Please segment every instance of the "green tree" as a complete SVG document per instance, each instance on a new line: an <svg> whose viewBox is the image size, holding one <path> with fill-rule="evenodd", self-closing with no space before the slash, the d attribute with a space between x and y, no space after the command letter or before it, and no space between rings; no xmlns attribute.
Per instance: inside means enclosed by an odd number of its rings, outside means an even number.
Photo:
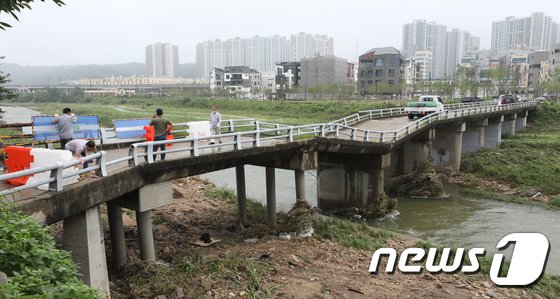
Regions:
<svg viewBox="0 0 560 299"><path fill-rule="evenodd" d="M0 69L0 101L10 99L15 97L15 94L14 94L9 90L2 86L11 81L9 78L9 74L5 74ZM0 60L5 58L4 57L0 57Z"/></svg>
<svg viewBox="0 0 560 299"><path fill-rule="evenodd" d="M0 2L0 16L7 14L11 15L14 18L19 21L18 14L22 11L27 9L31 9L31 4L36 0L5 0ZM9 27L11 27L11 25L5 22L0 21L0 29L5 30ZM65 3L61 0L50 0L60 7ZM47 0L39 0L38 1L44 2Z"/></svg>

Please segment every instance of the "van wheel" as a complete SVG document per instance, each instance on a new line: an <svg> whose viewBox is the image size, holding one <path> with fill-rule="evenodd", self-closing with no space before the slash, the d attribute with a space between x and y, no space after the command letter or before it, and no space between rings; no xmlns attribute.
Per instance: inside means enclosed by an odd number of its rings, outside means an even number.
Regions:
<svg viewBox="0 0 560 299"><path fill-rule="evenodd" d="M410 120L414 119L414 115L410 115L409 113L408 117Z"/></svg>

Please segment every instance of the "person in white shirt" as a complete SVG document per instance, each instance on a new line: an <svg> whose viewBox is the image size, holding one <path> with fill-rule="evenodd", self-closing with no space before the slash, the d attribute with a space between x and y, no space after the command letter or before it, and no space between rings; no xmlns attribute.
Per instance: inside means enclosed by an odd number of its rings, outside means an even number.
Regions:
<svg viewBox="0 0 560 299"><path fill-rule="evenodd" d="M211 134L214 135L220 135L221 133L220 131L222 118L220 112L217 111L217 107L216 105L212 105L212 111L210 114L210 126ZM222 144L221 138L217 138L218 142ZM211 140L210 144L214 144L214 139L211 139Z"/></svg>
<svg viewBox="0 0 560 299"><path fill-rule="evenodd" d="M66 143L65 148L66 150L70 150L74 155L75 157L79 159L88 155L96 152L96 148L95 141L91 140L79 139L75 139ZM83 163L83 167L84 169L88 167L89 163L88 161L87 161Z"/></svg>

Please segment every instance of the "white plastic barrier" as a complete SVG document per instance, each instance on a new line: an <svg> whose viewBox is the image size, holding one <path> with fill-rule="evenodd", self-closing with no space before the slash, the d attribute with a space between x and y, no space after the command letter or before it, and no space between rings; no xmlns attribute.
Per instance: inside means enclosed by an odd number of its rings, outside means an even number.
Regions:
<svg viewBox="0 0 560 299"><path fill-rule="evenodd" d="M46 166L59 162L70 162L73 158L72 153L67 150L58 150L38 148L33 148L30 152L34 159L34 162L31 163L30 168ZM50 177L50 171L45 171L47 172L38 173L33 176L29 178L26 184L30 184ZM78 175L64 179L63 185L66 185L76 183L78 180ZM43 190L48 190L48 184L44 184L37 187L38 189ZM74 169L70 168L64 169L64 173L72 172Z"/></svg>
<svg viewBox="0 0 560 299"><path fill-rule="evenodd" d="M193 122L189 122L186 124L190 127L187 131L189 135L189 137L208 137L212 135L210 129L210 122L208 121L197 121Z"/></svg>

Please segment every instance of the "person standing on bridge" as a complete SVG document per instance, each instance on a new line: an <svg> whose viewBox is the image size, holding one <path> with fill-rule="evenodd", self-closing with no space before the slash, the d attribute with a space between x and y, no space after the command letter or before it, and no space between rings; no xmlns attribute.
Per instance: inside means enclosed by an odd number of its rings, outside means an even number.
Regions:
<svg viewBox="0 0 560 299"><path fill-rule="evenodd" d="M52 123L57 125L57 130L58 130L61 147L61 149L65 149L65 144L72 140L73 140L73 126L72 124L77 122L77 117L72 113L70 108L67 107L63 109L63 113L60 117L58 114L55 114Z"/></svg>
<svg viewBox="0 0 560 299"><path fill-rule="evenodd" d="M216 105L212 105L212 111L210 114L210 124L211 134L214 135L220 135L221 133L220 131L222 118L220 112L217 111L217 107ZM210 144L214 144L216 140L212 139L211 140ZM217 138L218 142L222 144L221 138Z"/></svg>
<svg viewBox="0 0 560 299"><path fill-rule="evenodd" d="M154 127L154 141L159 141L166 140L166 137L169 131L173 129L173 123L167 118L163 116L163 110L160 108L158 108L151 121L149 125ZM155 162L157 154L155 154L159 146L161 151L165 151L166 144L162 144L160 145L154 145L153 148L154 156L153 154L153 159ZM166 153L160 153L161 160L165 160Z"/></svg>

